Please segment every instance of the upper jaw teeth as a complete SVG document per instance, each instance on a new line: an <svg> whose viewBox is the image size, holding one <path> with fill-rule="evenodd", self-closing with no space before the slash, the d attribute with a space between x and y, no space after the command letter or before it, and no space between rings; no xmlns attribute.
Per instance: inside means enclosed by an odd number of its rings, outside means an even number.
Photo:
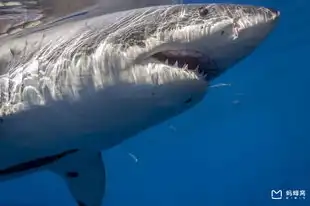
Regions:
<svg viewBox="0 0 310 206"><path fill-rule="evenodd" d="M196 72L200 71L199 70L199 65L197 65L197 67L195 69Z"/></svg>
<svg viewBox="0 0 310 206"><path fill-rule="evenodd" d="M190 56L200 58L198 57L203 57L203 54L198 51L190 50L170 50L163 52L166 54L164 55L171 56Z"/></svg>

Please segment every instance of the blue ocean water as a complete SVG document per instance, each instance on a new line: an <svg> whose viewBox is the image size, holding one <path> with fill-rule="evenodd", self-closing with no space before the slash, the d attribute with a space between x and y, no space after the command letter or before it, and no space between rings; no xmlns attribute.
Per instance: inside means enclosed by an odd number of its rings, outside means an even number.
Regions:
<svg viewBox="0 0 310 206"><path fill-rule="evenodd" d="M103 205L108 206L129 205L142 206L169 206L173 205L184 206L226 206L230 205L247 206L299 205L304 206L310 205L310 103L309 82L310 71L308 62L310 29L309 25L310 15L310 4L305 0L284 1L266 0L232 0L227 2L259 5L276 8L282 12L278 26L268 39L248 58L230 70L213 83L229 83L231 86L210 89L204 101L189 111L147 131L109 151L103 152L103 157L107 170L107 193ZM58 205L71 206L75 205L65 186L58 177L47 172L43 172L20 179L0 184L0 205L42 205L47 206ZM296 199L285 195L288 191L306 191L305 200L299 195ZM273 190L283 190L283 200L271 200L271 192ZM137 158L138 162L133 161L132 154ZM212 3L226 2L216 0Z"/></svg>

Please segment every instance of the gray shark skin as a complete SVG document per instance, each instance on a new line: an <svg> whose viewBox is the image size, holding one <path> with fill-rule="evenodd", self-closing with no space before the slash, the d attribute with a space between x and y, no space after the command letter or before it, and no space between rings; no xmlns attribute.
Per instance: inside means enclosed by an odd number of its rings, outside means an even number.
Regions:
<svg viewBox="0 0 310 206"><path fill-rule="evenodd" d="M109 149L144 130L190 109L204 98L209 82L252 53L274 28L280 14L274 9L244 5L224 4L182 4L149 7L101 15L80 20L66 21L60 24L46 24L1 38L0 48L0 180L7 180L44 169L48 169L63 177L79 205L99 206L105 190L105 170L99 155L100 150Z"/></svg>
<svg viewBox="0 0 310 206"><path fill-rule="evenodd" d="M17 32L22 29L35 26L49 22L62 20L65 18L83 19L81 18L96 16L104 14L150 6L175 4L182 3L182 0L110 0L74 0L74 4L72 0L21 0L13 2L5 1L0 1L0 36Z"/></svg>

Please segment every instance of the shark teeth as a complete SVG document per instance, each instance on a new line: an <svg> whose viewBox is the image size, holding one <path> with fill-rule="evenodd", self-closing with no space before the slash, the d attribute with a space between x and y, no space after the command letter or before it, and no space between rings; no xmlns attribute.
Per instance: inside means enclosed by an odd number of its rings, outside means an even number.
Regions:
<svg viewBox="0 0 310 206"><path fill-rule="evenodd" d="M185 72L189 73L193 73L193 72L198 76L204 78L208 75L207 73L202 70L198 69L201 67L199 65L193 70L188 69L188 64L185 64L182 68Z"/></svg>
<svg viewBox="0 0 310 206"><path fill-rule="evenodd" d="M199 72L199 65L197 65L197 66L194 70L195 72Z"/></svg>
<svg viewBox="0 0 310 206"><path fill-rule="evenodd" d="M169 51L165 51L164 54L168 56L189 56L198 58L203 56L203 54L197 51L191 50L167 50Z"/></svg>
<svg viewBox="0 0 310 206"><path fill-rule="evenodd" d="M205 77L207 72L199 66L202 62L203 63L201 56L203 57L207 56L197 51L185 50L177 50L179 51L173 50L166 50L168 51L164 51L153 54L152 57L153 58L158 61L167 65L174 68L177 68L189 74L194 74L200 78L201 77Z"/></svg>
<svg viewBox="0 0 310 206"><path fill-rule="evenodd" d="M189 65L187 64L183 64L181 63L180 65L179 61L175 61L174 64L169 64L169 59L164 60L165 64L170 65L177 68L181 69L188 73L192 73L193 72L197 74L198 76L202 77L206 76L205 72L202 72L204 71L200 69L200 65L198 65L193 69L189 69Z"/></svg>

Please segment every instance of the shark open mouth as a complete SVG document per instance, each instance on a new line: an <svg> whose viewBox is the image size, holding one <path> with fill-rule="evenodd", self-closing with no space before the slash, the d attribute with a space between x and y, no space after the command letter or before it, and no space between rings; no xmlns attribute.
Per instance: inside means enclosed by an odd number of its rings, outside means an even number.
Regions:
<svg viewBox="0 0 310 206"><path fill-rule="evenodd" d="M212 61L209 57L202 53L198 51L190 50L165 50L167 51L163 51L153 54L152 57L153 58L167 65L180 68L181 69L185 69L190 71L194 71L201 76L206 80L210 80L217 76L219 76L218 75L220 71L217 67L214 61Z"/></svg>

